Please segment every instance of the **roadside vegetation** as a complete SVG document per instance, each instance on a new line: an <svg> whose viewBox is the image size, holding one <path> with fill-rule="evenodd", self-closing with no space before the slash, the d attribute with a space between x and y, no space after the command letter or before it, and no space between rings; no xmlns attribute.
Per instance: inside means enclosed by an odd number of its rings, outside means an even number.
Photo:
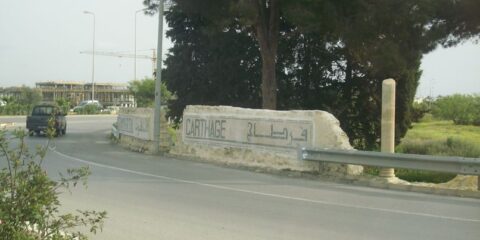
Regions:
<svg viewBox="0 0 480 240"><path fill-rule="evenodd" d="M86 115L97 114L101 113L101 109L98 107L94 105L87 105L75 111L76 114L82 115Z"/></svg>
<svg viewBox="0 0 480 240"><path fill-rule="evenodd" d="M440 97L436 100L427 99L425 102L414 104L415 111L419 117L418 121L412 125L412 127L396 148L396 152L403 153L431 155L446 156L457 156L475 158L480 158L480 124L478 124L480 119L480 95L463 95L457 94L450 96ZM402 179L410 181L439 183L448 181L455 177L455 174L424 171L418 170L396 169L396 176ZM378 168L367 168L367 172L371 174L378 174Z"/></svg>
<svg viewBox="0 0 480 240"><path fill-rule="evenodd" d="M20 96L14 97L5 97L1 99L4 105L0 106L0 115L29 115L35 105L41 103L42 95L37 90L27 87L23 86L21 90ZM109 111L103 111L100 107L93 105L87 105L75 111L74 114L84 115L99 114L109 114ZM54 104L60 107L63 113L73 113L70 111L74 105L67 99L61 98L56 99Z"/></svg>
<svg viewBox="0 0 480 240"><path fill-rule="evenodd" d="M20 89L20 94L17 98L11 97L3 97L2 99L5 104L4 106L0 106L0 115L26 115L30 113L34 105L35 105L41 101L42 97L41 93L36 90L26 86L22 86Z"/></svg>
<svg viewBox="0 0 480 240"><path fill-rule="evenodd" d="M42 101L42 95L38 90L23 85L20 89L20 95L16 97L11 96L7 97L0 98L4 104L0 107L0 115L26 115L30 114L34 106L38 104ZM71 103L67 99L59 98L55 102L61 109L64 113L68 113L71 107Z"/></svg>
<svg viewBox="0 0 480 240"><path fill-rule="evenodd" d="M437 120L433 121L414 123L412 128L397 148L397 152L404 153L432 155L445 156L458 156L476 158L480 157L480 126L465 126L455 125L453 121ZM398 169L395 174L400 178L409 181L430 182L439 183L448 181L454 178L456 174L433 172L416 170Z"/></svg>
<svg viewBox="0 0 480 240"><path fill-rule="evenodd" d="M87 235L79 229L86 229L93 234L102 229L106 215L106 211L79 210L75 213L64 213L59 210L61 204L58 195L70 190L80 184L86 185L90 170L85 167L74 169L68 169L55 180L48 175L43 167L44 160L56 131L52 128L54 122L50 120L50 127L47 132L48 142L44 145L37 146L35 150L30 150L25 140L27 134L24 130L18 129L11 132L0 130L0 175L0 239L9 240L62 240L87 239Z"/></svg>
<svg viewBox="0 0 480 240"><path fill-rule="evenodd" d="M128 88L130 92L135 98L137 103L137 107L154 107L155 93L155 79L149 78L145 78L141 80L134 80L129 82ZM173 94L169 91L164 83L162 83L160 91L161 105L166 106L169 101L173 99Z"/></svg>

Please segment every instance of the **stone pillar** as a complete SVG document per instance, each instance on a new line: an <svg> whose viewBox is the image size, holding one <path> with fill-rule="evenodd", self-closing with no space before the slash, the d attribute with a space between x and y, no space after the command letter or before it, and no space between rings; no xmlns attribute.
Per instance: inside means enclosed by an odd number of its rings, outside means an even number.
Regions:
<svg viewBox="0 0 480 240"><path fill-rule="evenodd" d="M395 80L391 79L385 79L382 84L382 105L381 128L381 152L394 153L395 141L395 90L396 84ZM394 168L381 168L378 176L388 178L395 177Z"/></svg>

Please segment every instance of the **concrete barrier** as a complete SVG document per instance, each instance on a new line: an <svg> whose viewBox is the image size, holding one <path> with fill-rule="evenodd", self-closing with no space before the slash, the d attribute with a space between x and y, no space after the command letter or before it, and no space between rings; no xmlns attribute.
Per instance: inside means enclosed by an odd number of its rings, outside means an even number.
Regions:
<svg viewBox="0 0 480 240"><path fill-rule="evenodd" d="M173 155L198 158L208 161L222 162L222 163L282 170L288 169L300 171L348 174L354 175L362 173L363 168L360 166L297 161L297 151L299 147L319 147L339 149L353 149L349 143L348 138L340 127L337 119L328 112L320 111L280 111L238 108L225 106L187 106L184 112L181 133L176 145L170 152Z"/></svg>

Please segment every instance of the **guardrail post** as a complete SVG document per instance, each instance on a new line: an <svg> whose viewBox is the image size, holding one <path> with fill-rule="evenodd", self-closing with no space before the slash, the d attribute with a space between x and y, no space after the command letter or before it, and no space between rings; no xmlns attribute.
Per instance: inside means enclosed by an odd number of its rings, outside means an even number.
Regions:
<svg viewBox="0 0 480 240"><path fill-rule="evenodd" d="M381 128L381 151L384 152L393 153L395 145L395 90L396 84L395 80L391 79L385 79L382 84L382 105ZM378 176L388 178L396 176L393 168L381 168Z"/></svg>

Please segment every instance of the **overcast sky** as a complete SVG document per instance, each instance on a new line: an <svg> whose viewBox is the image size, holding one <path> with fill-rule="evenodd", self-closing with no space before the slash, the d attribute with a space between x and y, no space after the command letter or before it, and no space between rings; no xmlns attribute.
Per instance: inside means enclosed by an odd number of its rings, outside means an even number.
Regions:
<svg viewBox="0 0 480 240"><path fill-rule="evenodd" d="M96 14L96 51L134 53L134 23L135 11L144 7L141 0L0 0L0 87L23 85L33 86L35 82L57 80L91 82L92 55L80 54L80 51L92 51L93 17L82 12L86 10ZM458 93L480 93L480 43L476 44L469 42L454 48L444 49L440 48L423 57L422 66L423 74L416 96L443 95ZM134 78L134 58L121 58L106 56L95 56L95 82L103 82L126 83ZM151 55L151 49L156 47L158 16L151 17L141 13L137 14L137 43L138 55ZM152 75L152 62L147 59L137 59L137 78ZM170 41L164 38L164 53L171 45Z"/></svg>

